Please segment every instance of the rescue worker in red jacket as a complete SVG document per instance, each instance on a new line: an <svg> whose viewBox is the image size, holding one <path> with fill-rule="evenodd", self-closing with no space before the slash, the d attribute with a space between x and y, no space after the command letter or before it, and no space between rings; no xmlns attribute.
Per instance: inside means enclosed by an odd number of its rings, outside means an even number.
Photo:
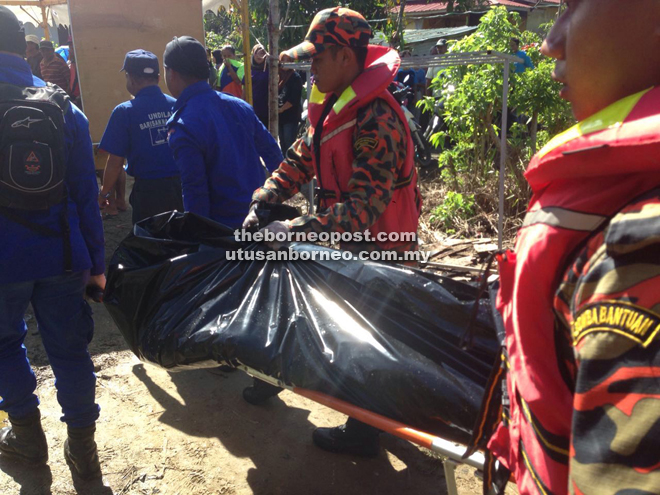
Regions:
<svg viewBox="0 0 660 495"><path fill-rule="evenodd" d="M660 3L656 0L570 0L542 46L543 54L557 59L553 77L562 84L561 96L569 101L580 124L555 138L533 158L525 175L534 193L514 250L499 255L500 286L496 305L502 317L504 340L502 363L496 367L485 396L482 418L475 427L472 449L488 446L484 490L496 485L500 494L512 474L521 494L660 494L660 159Z"/></svg>
<svg viewBox="0 0 660 495"><path fill-rule="evenodd" d="M403 253L417 248L416 241L400 241L387 234L416 233L421 204L413 158L414 152L409 128L400 106L386 89L395 77L400 61L397 53L389 48L369 45L372 29L361 14L347 8L337 7L320 11L313 20L304 42L282 54L282 61L312 59L312 70L315 80L310 99L309 113L311 125L308 135L294 143L287 152L285 161L253 196L253 207L259 202L278 203L286 200L296 194L302 186L316 177L320 185L318 214L302 216L287 222L274 222L267 227L271 232L362 233L368 230L377 241L372 243L345 243L342 247L353 251L381 249ZM316 445L327 450L374 457L379 451L378 430L350 418L346 424L336 428L318 428L312 437ZM280 390L257 381L254 386L244 390L244 398L257 405ZM259 223L253 208L242 226L246 228Z"/></svg>

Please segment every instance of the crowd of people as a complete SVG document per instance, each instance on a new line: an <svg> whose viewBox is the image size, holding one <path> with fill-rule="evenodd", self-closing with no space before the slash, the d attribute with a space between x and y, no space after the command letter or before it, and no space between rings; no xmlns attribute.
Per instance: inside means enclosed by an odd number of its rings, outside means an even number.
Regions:
<svg viewBox="0 0 660 495"><path fill-rule="evenodd" d="M5 242L0 243L0 407L9 414L10 425L0 430L0 455L39 465L48 461L47 441L41 425L35 379L23 343L27 333L24 312L31 303L56 380L57 394L68 433L63 452L75 476L90 480L102 476L94 435L100 407L95 402L95 377L87 346L93 335L92 312L83 295L105 287L103 230L100 211L121 179L124 159L135 182L131 200L134 222L174 209L197 213L233 228L252 228L260 223L255 212L262 203L282 203L315 178L319 184L318 212L265 226L272 233L364 232L416 233L421 209L410 131L401 107L386 88L397 76L400 56L391 48L369 45L372 29L362 15L343 6L323 10L314 17L304 42L279 55L282 62L311 59L314 84L311 88L308 131L300 140L290 133L286 116L300 100L300 82L293 71L280 72L282 150L264 126L264 105L243 102L242 67L232 47L209 53L195 38L180 35L166 45L161 66L156 54L137 49L126 54L122 68L132 99L115 107L100 145L109 154L102 189L98 190L87 119L72 99L71 74L47 43L25 36L12 11L0 6L0 231ZM660 493L660 322L658 294L660 171L656 157L660 147L660 4L655 0L583 0L569 3L543 44L542 53L557 60L553 77L562 84L561 96L569 101L580 124L555 138L533 158L525 175L534 193L514 249L497 253L500 276L493 303L502 346L501 360L495 363L469 450L486 451L484 489L502 493L512 478L523 494L550 493ZM315 430L313 443L329 451L365 456L378 455L380 431L351 418L342 426ZM259 406L280 390L259 380L243 392L246 401ZM416 242L344 244L346 250L417 250ZM251 55L256 74L267 71L265 48L257 46ZM171 96L157 86L162 73ZM446 42L433 49L446 51Z"/></svg>

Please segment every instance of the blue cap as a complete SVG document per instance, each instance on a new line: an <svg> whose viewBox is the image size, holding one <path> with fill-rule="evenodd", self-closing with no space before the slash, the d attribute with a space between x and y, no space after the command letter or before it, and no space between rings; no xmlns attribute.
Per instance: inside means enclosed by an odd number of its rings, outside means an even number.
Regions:
<svg viewBox="0 0 660 495"><path fill-rule="evenodd" d="M157 56L151 52L142 49L138 49L129 52L126 54L123 66L121 70L134 75L159 75L160 70L159 63Z"/></svg>

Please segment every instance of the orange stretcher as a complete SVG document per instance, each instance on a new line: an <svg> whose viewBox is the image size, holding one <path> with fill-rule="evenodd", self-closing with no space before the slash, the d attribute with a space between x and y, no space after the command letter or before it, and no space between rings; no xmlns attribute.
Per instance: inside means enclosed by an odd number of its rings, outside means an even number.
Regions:
<svg viewBox="0 0 660 495"><path fill-rule="evenodd" d="M443 462L448 495L458 495L455 474L456 467L460 464L465 464L483 472L486 457L480 452L476 452L467 458L463 458L466 447L428 433L411 428L404 424L322 393L301 388L289 386L274 378L270 377L243 365L236 366L252 376L268 383L285 389L349 416L386 432L435 452L446 458Z"/></svg>

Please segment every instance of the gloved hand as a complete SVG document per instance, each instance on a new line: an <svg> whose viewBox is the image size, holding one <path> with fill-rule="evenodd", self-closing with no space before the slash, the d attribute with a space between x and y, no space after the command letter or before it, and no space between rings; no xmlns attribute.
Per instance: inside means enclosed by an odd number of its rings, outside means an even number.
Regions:
<svg viewBox="0 0 660 495"><path fill-rule="evenodd" d="M269 233L276 235L280 234L280 237L284 237L290 232L291 228L289 222L276 221L269 224L265 227L260 230L265 236ZM274 240L269 242L265 242L266 245L272 249L278 250L282 247L287 247L289 244L288 240Z"/></svg>
<svg viewBox="0 0 660 495"><path fill-rule="evenodd" d="M250 208L250 210L248 214L244 220L242 225L243 229L249 229L254 226L258 226L259 222L259 219L256 213L256 204Z"/></svg>

